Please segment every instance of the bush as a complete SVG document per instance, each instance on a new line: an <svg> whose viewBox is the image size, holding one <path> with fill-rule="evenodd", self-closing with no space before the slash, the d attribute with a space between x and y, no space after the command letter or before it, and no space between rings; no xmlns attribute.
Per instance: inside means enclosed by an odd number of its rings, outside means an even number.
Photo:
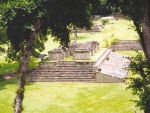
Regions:
<svg viewBox="0 0 150 113"><path fill-rule="evenodd" d="M102 19L102 25L106 25L104 24L109 23L109 19Z"/></svg>
<svg viewBox="0 0 150 113"><path fill-rule="evenodd" d="M35 67L37 65L38 59L32 56L30 56L29 63L28 62L28 67L29 69Z"/></svg>
<svg viewBox="0 0 150 113"><path fill-rule="evenodd" d="M112 34L108 37L107 37L104 39L103 40L107 48L108 47L109 47L119 41L119 39L113 34Z"/></svg>
<svg viewBox="0 0 150 113"><path fill-rule="evenodd" d="M113 45L119 41L119 39L118 38L114 38L111 42L111 45Z"/></svg>

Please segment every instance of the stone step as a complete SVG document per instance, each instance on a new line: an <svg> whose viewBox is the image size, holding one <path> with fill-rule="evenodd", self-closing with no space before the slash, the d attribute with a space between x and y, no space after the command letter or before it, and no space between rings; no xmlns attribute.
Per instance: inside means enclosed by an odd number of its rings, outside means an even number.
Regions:
<svg viewBox="0 0 150 113"><path fill-rule="evenodd" d="M78 67L74 68L70 67L55 67L51 68L40 68L34 69L38 71L43 70L85 70L89 69L93 70L93 67Z"/></svg>
<svg viewBox="0 0 150 113"><path fill-rule="evenodd" d="M28 77L30 80L30 78L33 79L93 79L95 77L89 76L90 77L85 76L87 77L80 76L76 77L75 75L75 77L71 76L73 77L69 76L59 77L55 76L51 77L53 76L47 76L49 77L45 76L37 77L39 76L36 76L32 77Z"/></svg>
<svg viewBox="0 0 150 113"><path fill-rule="evenodd" d="M43 75L39 74L41 75L38 74L34 75L36 74L31 74L27 77L63 77L61 78L66 77L93 77L93 74L91 73L87 74L84 75L82 74L83 75L75 74L77 75L73 74L75 75L69 74L50 74L52 75L46 74L41 74Z"/></svg>
<svg viewBox="0 0 150 113"><path fill-rule="evenodd" d="M92 72L94 70L92 69L86 69L84 70L35 70L31 72Z"/></svg>
<svg viewBox="0 0 150 113"><path fill-rule="evenodd" d="M88 73L93 74L93 71L92 70L78 71L52 71L48 70L50 71L34 71L29 74L73 74L71 75L76 74L90 74Z"/></svg>
<svg viewBox="0 0 150 113"><path fill-rule="evenodd" d="M42 81L47 82L95 82L98 80L94 79L84 79L86 78L82 79L69 79L71 78L64 79L60 78L62 79L49 79L45 78L47 79L32 79L29 81L34 82L44 82Z"/></svg>
<svg viewBox="0 0 150 113"><path fill-rule="evenodd" d="M86 73L82 74L83 73L77 74L69 74L71 73L65 74L44 74L46 73L42 74L38 74L34 73L36 74L30 74L30 76L41 76L39 77L46 76L52 76L65 77L65 76L76 77L81 76L79 77L85 76L85 77L89 76L93 76L93 73L88 73L84 74Z"/></svg>
<svg viewBox="0 0 150 113"><path fill-rule="evenodd" d="M62 65L58 64L57 67L77 67L77 65Z"/></svg>
<svg viewBox="0 0 150 113"><path fill-rule="evenodd" d="M93 67L78 67L74 68L70 67L57 67L57 70L63 69L64 71L64 69L73 70L80 70L89 69L93 69ZM48 69L49 69L49 68L48 67ZM52 69L52 68L51 67L51 69ZM54 68L53 67L53 69L54 69ZM56 69L56 68L55 67L55 69Z"/></svg>
<svg viewBox="0 0 150 113"><path fill-rule="evenodd" d="M32 73L29 75L36 76L93 76L93 73Z"/></svg>

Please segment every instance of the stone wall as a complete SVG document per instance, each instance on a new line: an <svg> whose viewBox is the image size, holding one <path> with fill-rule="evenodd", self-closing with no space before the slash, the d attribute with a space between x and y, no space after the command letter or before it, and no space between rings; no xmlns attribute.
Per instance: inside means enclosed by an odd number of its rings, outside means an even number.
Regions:
<svg viewBox="0 0 150 113"><path fill-rule="evenodd" d="M99 43L96 41L90 41L90 42L79 44L77 46L74 51L73 57L74 55L74 60L77 60L82 59L82 60L86 59L90 59L91 56L93 56L93 54L99 50Z"/></svg>
<svg viewBox="0 0 150 113"><path fill-rule="evenodd" d="M83 60L88 59L86 60L90 59L91 55L91 51L90 50L80 49L76 49L74 52L73 58L75 59L73 60Z"/></svg>
<svg viewBox="0 0 150 113"><path fill-rule="evenodd" d="M123 79L118 78L107 75L101 73L97 73L99 74L96 74L97 80L97 82L104 83L121 83L126 81Z"/></svg>
<svg viewBox="0 0 150 113"><path fill-rule="evenodd" d="M76 67L74 68L87 67L92 67L93 69L94 62L90 61L85 61L87 62L81 61L53 61L51 62L41 62L39 63L39 67L51 69L52 68L56 68L60 66L61 64L62 67L67 66L67 67L72 66Z"/></svg>
<svg viewBox="0 0 150 113"><path fill-rule="evenodd" d="M39 65L40 68L44 68L53 69L57 67L57 61L52 61L54 62L40 62Z"/></svg>
<svg viewBox="0 0 150 113"><path fill-rule="evenodd" d="M116 44L112 45L111 49L116 50L142 50L142 48L138 41L136 40L119 40Z"/></svg>
<svg viewBox="0 0 150 113"><path fill-rule="evenodd" d="M70 56L73 56L74 52L78 45L75 43L70 43L69 48Z"/></svg>
<svg viewBox="0 0 150 113"><path fill-rule="evenodd" d="M95 41L92 41L91 44L92 50L93 48L94 53L98 51L100 47L100 46L99 42Z"/></svg>

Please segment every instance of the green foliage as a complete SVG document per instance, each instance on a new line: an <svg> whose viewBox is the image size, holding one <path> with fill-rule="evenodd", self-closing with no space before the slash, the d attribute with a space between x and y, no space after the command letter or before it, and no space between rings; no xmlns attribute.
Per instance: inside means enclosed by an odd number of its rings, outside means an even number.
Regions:
<svg viewBox="0 0 150 113"><path fill-rule="evenodd" d="M8 43L8 40L7 40L5 31L0 27L0 56L4 54L6 51L5 45ZM0 19L0 21L1 21L1 20Z"/></svg>
<svg viewBox="0 0 150 113"><path fill-rule="evenodd" d="M119 41L119 39L118 38L114 38L113 40L112 38L111 45L113 45Z"/></svg>
<svg viewBox="0 0 150 113"><path fill-rule="evenodd" d="M114 9L111 5L107 4L107 0L99 0L99 5L98 2L96 6L98 6L92 10L92 14L99 15L108 15L113 13L114 11Z"/></svg>
<svg viewBox="0 0 150 113"><path fill-rule="evenodd" d="M105 46L108 47L109 47L119 41L119 39L112 33L111 35L103 39L104 43L105 41Z"/></svg>
<svg viewBox="0 0 150 113"><path fill-rule="evenodd" d="M64 61L65 60L73 60L73 56L69 56L65 57Z"/></svg>
<svg viewBox="0 0 150 113"><path fill-rule="evenodd" d="M17 71L19 68L19 67L18 63L13 63L15 62L11 63L1 63L0 74L5 74Z"/></svg>
<svg viewBox="0 0 150 113"><path fill-rule="evenodd" d="M28 69L30 69L36 66L37 66L38 59L33 56L30 56L28 65Z"/></svg>
<svg viewBox="0 0 150 113"><path fill-rule="evenodd" d="M44 42L47 41L47 34L51 34L51 35L56 38L53 40L60 42L61 45L67 46L69 41L70 32L69 28L74 25L80 28L86 27L89 28L92 24L91 19L90 21L91 16L90 12L92 7L91 7L97 0L90 2L92 1L87 1L87 2L80 0L71 0L73 1L67 0L63 1L59 0L51 0L53 1L46 0L42 1L40 0L34 1L36 0L20 0L18 1L11 1L6 4L3 4L1 14L2 22L0 22L3 29L6 29L6 34L7 34L11 44L9 44L9 48L11 48L12 53L11 51L10 53L10 49L7 50L8 55L7 56L7 60L10 61L17 60L21 59L22 56L21 56L26 46L25 45L29 38L30 34L30 33L33 29L33 27L34 23L38 20L40 20L42 24L41 27L39 36L34 45L32 52L31 52L33 56L37 57L39 56L39 52L43 51L45 48L43 45Z"/></svg>
<svg viewBox="0 0 150 113"><path fill-rule="evenodd" d="M129 89L132 89L134 95L136 95L140 98L138 99L140 100L136 101L137 102L137 106L141 108L142 111L143 109L145 113L149 113L147 112L150 111L150 68L146 62L145 58L142 53L139 52L137 55L137 56L131 58L130 70L131 70L133 75L132 76L127 79L129 79L128 86Z"/></svg>
<svg viewBox="0 0 150 113"><path fill-rule="evenodd" d="M37 5L33 1L27 2L27 0L21 0L19 1L10 1L6 4L1 5L1 19L2 21L0 22L1 28L2 28L7 31L6 32L8 40L10 40L7 44L8 48L4 51L7 53L6 60L7 61L9 62L16 61L20 62L21 59L26 46L25 45L29 38L30 33L33 26L33 24L37 18L37 11L36 6L38 7L40 5ZM36 57L39 56L39 52L40 52L45 49L44 48L43 44L47 39L46 35L45 38L41 33L38 39L34 45L34 47L32 50L31 54Z"/></svg>
<svg viewBox="0 0 150 113"><path fill-rule="evenodd" d="M107 25L105 24L109 23L109 19L102 19L101 22L102 20L102 25Z"/></svg>

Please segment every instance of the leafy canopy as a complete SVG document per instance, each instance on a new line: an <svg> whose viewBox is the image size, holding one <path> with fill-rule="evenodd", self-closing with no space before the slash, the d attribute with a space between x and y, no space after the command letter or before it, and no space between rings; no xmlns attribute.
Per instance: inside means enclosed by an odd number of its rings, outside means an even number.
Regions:
<svg viewBox="0 0 150 113"><path fill-rule="evenodd" d="M2 25L4 30L5 28L9 41L10 39L10 46L7 52L9 57L9 58L14 59L19 51L21 50L22 54L23 53L25 46L26 43L29 39L29 35L30 37L31 30L35 30L33 28L34 23L38 20L42 23L41 26L40 32L37 39L35 44L34 45L34 49L32 50L32 54L36 56L38 56L38 52L39 52L45 49L44 48L43 44L47 39L46 35L50 34L54 37L56 41L59 41L61 45L66 46L68 45L69 40L70 28L75 25L76 26L80 28L84 27L85 25L88 29L92 25L91 18L91 14L90 14L92 7L92 3L95 3L94 2L83 0L19 0L15 1L10 1L6 3L8 4L3 4L2 11L1 16L2 14Z"/></svg>

